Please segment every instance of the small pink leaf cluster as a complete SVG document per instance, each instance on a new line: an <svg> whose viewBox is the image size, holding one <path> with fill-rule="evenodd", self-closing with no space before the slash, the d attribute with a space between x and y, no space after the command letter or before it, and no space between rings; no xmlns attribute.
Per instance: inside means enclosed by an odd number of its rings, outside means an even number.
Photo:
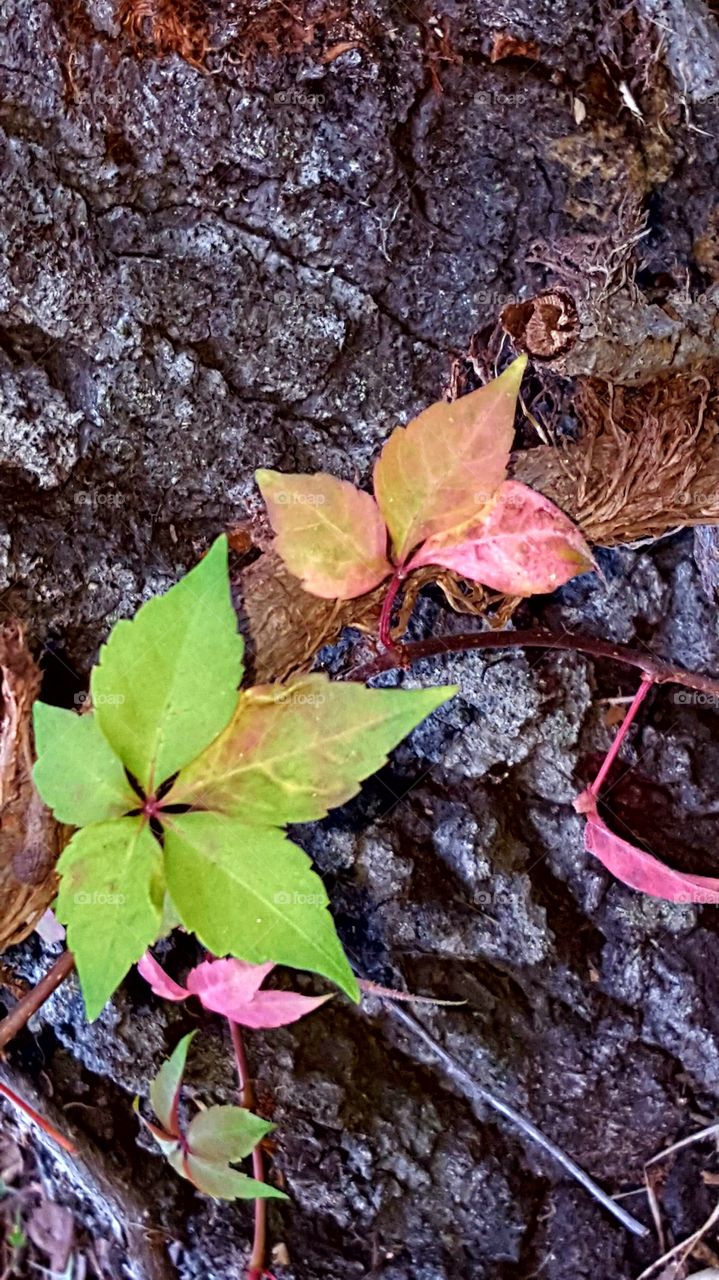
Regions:
<svg viewBox="0 0 719 1280"><path fill-rule="evenodd" d="M577 527L547 498L519 482L506 479L513 437L516 402L527 357L521 357L488 385L450 404L441 402L427 409L405 427L393 430L374 467L374 497L329 474L286 475L263 468L256 475L276 538L275 547L290 572L300 579L305 590L322 598L350 599L370 591L392 575L397 582L419 566L442 566L503 593L520 596L548 592L593 566L592 554Z"/></svg>
<svg viewBox="0 0 719 1280"><path fill-rule="evenodd" d="M269 1029L291 1024L324 1004L331 996L309 997L293 992L260 989L263 982L275 966L271 963L256 965L230 958L204 961L190 971L184 987L174 981L148 951L138 963L138 970L158 996L178 1002L195 995L206 1009L224 1016L243 1026L255 1029Z"/></svg>

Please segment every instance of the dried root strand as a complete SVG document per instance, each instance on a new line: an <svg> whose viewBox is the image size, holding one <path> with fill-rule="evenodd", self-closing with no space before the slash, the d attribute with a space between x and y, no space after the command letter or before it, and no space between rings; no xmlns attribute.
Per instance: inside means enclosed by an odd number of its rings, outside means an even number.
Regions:
<svg viewBox="0 0 719 1280"><path fill-rule="evenodd" d="M608 546L656 538L677 527L719 522L719 394L704 374L684 374L639 388L614 387L597 379L580 380L574 407L585 430L578 444L531 449L515 459L515 477L545 493L575 520L591 543Z"/></svg>

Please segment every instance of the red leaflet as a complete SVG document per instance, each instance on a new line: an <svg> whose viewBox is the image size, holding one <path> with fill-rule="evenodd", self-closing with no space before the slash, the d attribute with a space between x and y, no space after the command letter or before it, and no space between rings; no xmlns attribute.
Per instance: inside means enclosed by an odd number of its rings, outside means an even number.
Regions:
<svg viewBox="0 0 719 1280"><path fill-rule="evenodd" d="M719 878L683 873L666 866L651 854L636 847L613 833L598 815L596 798L589 788L575 800L574 807L579 813L586 813L585 848L599 859L606 868L627 886L654 897L674 902L719 904Z"/></svg>
<svg viewBox="0 0 719 1280"><path fill-rule="evenodd" d="M516 481L505 481L477 518L461 529L431 537L420 549L409 565L410 570L425 565L441 565L504 594L520 596L551 592L574 576L593 568L592 555L581 533L562 511L538 492Z"/></svg>
<svg viewBox="0 0 719 1280"><path fill-rule="evenodd" d="M156 994L174 1001L181 1001L192 995L197 996L205 1008L222 1015L241 1025L255 1029L270 1029L290 1024L324 1004L331 996L309 997L293 992L260 990L261 984L275 965L271 963L256 965L234 959L208 960L195 967L188 976L186 987L182 987L171 979L148 952L138 964L138 969Z"/></svg>

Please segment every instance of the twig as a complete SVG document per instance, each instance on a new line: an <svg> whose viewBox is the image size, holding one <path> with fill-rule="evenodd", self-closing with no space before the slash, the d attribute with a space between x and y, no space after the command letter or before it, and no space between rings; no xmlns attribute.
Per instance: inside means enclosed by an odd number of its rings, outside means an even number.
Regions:
<svg viewBox="0 0 719 1280"><path fill-rule="evenodd" d="M13 1010L0 1023L0 1051L23 1028L31 1017L66 979L74 968L74 958L71 952L67 950L60 955L44 978L21 999Z"/></svg>
<svg viewBox="0 0 719 1280"><path fill-rule="evenodd" d="M686 1260L703 1237L719 1219L719 1202L704 1224L695 1232L685 1240L681 1242L665 1253L641 1273L637 1280L646 1280L662 1265L678 1255L675 1275L678 1275L679 1268Z"/></svg>
<svg viewBox="0 0 719 1280"><path fill-rule="evenodd" d="M400 1022L417 1038L442 1065L450 1078L454 1079L461 1087L464 1094L470 1101L484 1103L509 1120L523 1133L547 1152L611 1214L628 1230L638 1236L649 1236L649 1229L620 1206L558 1146L518 1111L478 1083L462 1065L444 1049L414 1016L398 1004L390 1003L387 1010L394 1019Z"/></svg>
<svg viewBox="0 0 719 1280"><path fill-rule="evenodd" d="M606 658L640 670L656 683L675 683L719 698L719 679L688 671L663 662L627 646L619 645L597 638L566 633L560 634L541 629L511 631L502 630L449 634L394 646L378 655L367 663L352 669L344 678L362 682L390 670L409 667L422 660L444 654L475 650L509 648L539 648L585 653L598 658Z"/></svg>
<svg viewBox="0 0 719 1280"><path fill-rule="evenodd" d="M653 1156L646 1163L646 1167L665 1158L681 1149L698 1141L714 1136L719 1136L719 1123L715 1122L691 1135L679 1140Z"/></svg>
<svg viewBox="0 0 719 1280"><path fill-rule="evenodd" d="M67 1152L72 1155L76 1155L76 1148L72 1142L66 1138L48 1121L13 1090L0 1081L0 1094L20 1109L37 1125Z"/></svg>
<svg viewBox="0 0 719 1280"><path fill-rule="evenodd" d="M264 1266L266 1254L266 1200L260 1197L254 1200L254 1234L251 1254L247 1270L247 1280L260 1280L267 1275ZM249 1110L254 1109L254 1094L239 1024L228 1018L235 1059L240 1099L240 1105ZM254 1178L260 1182L265 1182L264 1162L260 1142L252 1150L252 1165Z"/></svg>

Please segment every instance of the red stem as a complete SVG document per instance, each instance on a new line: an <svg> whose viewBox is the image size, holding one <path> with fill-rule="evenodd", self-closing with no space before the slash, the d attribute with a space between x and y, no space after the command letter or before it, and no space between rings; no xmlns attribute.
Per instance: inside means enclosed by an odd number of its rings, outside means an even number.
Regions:
<svg viewBox="0 0 719 1280"><path fill-rule="evenodd" d="M595 657L606 658L633 667L652 677L655 683L674 683L719 697L719 679L688 671L663 662L637 650L600 639L568 633L559 634L539 629L511 631L504 630L449 634L394 646L366 663L351 670L345 678L362 682L391 669L406 668L423 659L464 651L518 647L525 648L532 647L585 653Z"/></svg>
<svg viewBox="0 0 719 1280"><path fill-rule="evenodd" d="M247 1280L260 1280L268 1274L264 1268L266 1252L266 1199L256 1198L254 1204L254 1235L252 1249L247 1271ZM239 1025L228 1018L235 1058L241 1107L251 1110L254 1106L254 1095L242 1038ZM252 1165L254 1178L260 1182L265 1182L264 1160L259 1142L252 1151Z"/></svg>
<svg viewBox="0 0 719 1280"><path fill-rule="evenodd" d="M400 565L396 569L390 581L382 606L379 623L379 641L388 650L393 650L394 646L391 634L391 618L393 605L404 578L404 567Z"/></svg>
<svg viewBox="0 0 719 1280"><path fill-rule="evenodd" d="M26 1115L67 1152L72 1155L76 1154L76 1146L66 1138L48 1121L4 1083L0 1082L0 1094L23 1111Z"/></svg>
<svg viewBox="0 0 719 1280"><path fill-rule="evenodd" d="M588 789L592 795L596 798L603 783L617 756L628 731L647 693L654 683L654 677L646 673L642 677L642 681L600 769L594 781Z"/></svg>
<svg viewBox="0 0 719 1280"><path fill-rule="evenodd" d="M20 1000L12 1012L0 1021L0 1050L26 1025L30 1018L65 980L74 969L74 958L71 952L67 950L60 955L44 978Z"/></svg>

